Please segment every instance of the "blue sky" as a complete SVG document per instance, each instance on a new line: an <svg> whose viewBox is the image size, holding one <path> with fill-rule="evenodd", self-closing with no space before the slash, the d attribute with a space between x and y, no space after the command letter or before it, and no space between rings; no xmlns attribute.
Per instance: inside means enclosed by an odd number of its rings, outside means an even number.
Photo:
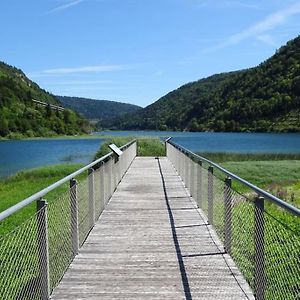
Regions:
<svg viewBox="0 0 300 300"><path fill-rule="evenodd" d="M186 83L217 73L255 66L269 57L283 44L300 34L300 1L289 0L65 0L0 0L0 60L22 69L29 77L43 88L55 94L121 101L146 106L172 90Z"/></svg>

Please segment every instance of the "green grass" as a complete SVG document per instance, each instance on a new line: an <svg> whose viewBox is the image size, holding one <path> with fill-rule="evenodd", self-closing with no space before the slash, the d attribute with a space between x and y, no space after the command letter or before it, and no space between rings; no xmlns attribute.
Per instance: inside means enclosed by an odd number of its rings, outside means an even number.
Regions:
<svg viewBox="0 0 300 300"><path fill-rule="evenodd" d="M0 212L5 210L46 187L68 175L80 168L82 164L65 164L61 165L54 165L30 170L17 173L16 175L0 181ZM35 213L36 209L36 203L32 203L13 215L1 222L0 227L0 235L3 235L13 229ZM52 199L56 199L59 195L68 189L68 182L60 187L54 190L47 195L45 197L47 201L51 201Z"/></svg>
<svg viewBox="0 0 300 300"><path fill-rule="evenodd" d="M237 153L217 152L198 152L197 154L206 158L216 163L226 162L233 161L239 162L242 161L268 161L289 160L300 160L300 153L291 154L277 153L260 153L256 154L250 153Z"/></svg>
<svg viewBox="0 0 300 300"><path fill-rule="evenodd" d="M165 145L157 138L138 138L137 141L137 156L164 156L166 155L165 150Z"/></svg>
<svg viewBox="0 0 300 300"><path fill-rule="evenodd" d="M114 138L110 138L103 143L100 148L97 152L95 156L95 159L99 158L111 152L111 150L109 147L110 144L114 144L119 147L120 147L135 139L134 137L112 137Z"/></svg>
<svg viewBox="0 0 300 300"><path fill-rule="evenodd" d="M96 154L95 158L99 158L105 155L110 152L111 152L110 148L108 147L110 144L114 144L120 147L131 141L134 139L138 140L137 141L137 156L165 156L165 145L158 138L144 137L134 138L136 137L114 137L109 139L104 143L102 144L100 148Z"/></svg>
<svg viewBox="0 0 300 300"><path fill-rule="evenodd" d="M253 161L231 162L221 163L222 166L233 173L259 187L268 191L278 197L299 207L300 205L299 189L300 181L300 160L282 160L278 161ZM233 186L241 192L246 192L249 190L242 185L235 183Z"/></svg>
<svg viewBox="0 0 300 300"><path fill-rule="evenodd" d="M226 153L198 153L202 156L217 163L229 171L257 186L286 201L296 206L300 207L300 154L269 154L265 153L261 154L248 154ZM233 180L233 187L241 193L252 193L249 189L243 185ZM215 174L224 180L224 175L215 169Z"/></svg>

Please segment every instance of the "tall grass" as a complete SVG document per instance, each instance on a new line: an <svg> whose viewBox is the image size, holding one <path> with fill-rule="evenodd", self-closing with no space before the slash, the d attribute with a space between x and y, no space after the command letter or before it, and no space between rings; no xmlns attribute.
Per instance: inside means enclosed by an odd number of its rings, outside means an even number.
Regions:
<svg viewBox="0 0 300 300"><path fill-rule="evenodd" d="M216 152L197 152L197 154L210 160L217 163L224 162L234 161L238 162L243 161L268 161L289 160L300 160L300 153L291 154L279 153L238 153Z"/></svg>
<svg viewBox="0 0 300 300"><path fill-rule="evenodd" d="M0 181L0 212L3 211L48 186L79 169L83 165L79 164L64 164L62 165L54 165L20 172L15 175ZM3 235L21 224L25 220L31 216L36 212L36 203L32 203L0 223L0 235ZM50 201L57 198L57 197L68 189L69 185L66 183L51 192L45 196L46 200Z"/></svg>
<svg viewBox="0 0 300 300"><path fill-rule="evenodd" d="M166 155L165 151L165 147L163 143L158 138L144 137L142 138L137 138L137 156L164 156ZM100 148L96 154L95 159L101 157L105 155L111 151L109 147L110 144L114 144L120 147L136 138L132 137L113 137L102 144Z"/></svg>

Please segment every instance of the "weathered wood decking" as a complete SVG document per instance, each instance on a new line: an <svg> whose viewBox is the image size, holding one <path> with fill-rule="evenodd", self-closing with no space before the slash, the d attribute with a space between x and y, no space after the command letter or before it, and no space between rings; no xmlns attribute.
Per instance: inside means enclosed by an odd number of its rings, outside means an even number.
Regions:
<svg viewBox="0 0 300 300"><path fill-rule="evenodd" d="M113 196L109 204L92 231L59 285L54 291L51 299L209 299L254 299L248 286L230 258L224 251L214 232L185 189L182 182L167 159L143 158L138 157L134 161Z"/></svg>

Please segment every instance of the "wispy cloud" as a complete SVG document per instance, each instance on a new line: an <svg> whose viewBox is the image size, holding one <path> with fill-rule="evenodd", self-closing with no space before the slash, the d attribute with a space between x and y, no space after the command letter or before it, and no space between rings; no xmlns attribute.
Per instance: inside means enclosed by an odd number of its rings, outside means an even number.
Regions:
<svg viewBox="0 0 300 300"><path fill-rule="evenodd" d="M277 45L272 36L268 34L264 34L260 35L257 35L256 38L260 41L264 43L273 47L276 47Z"/></svg>
<svg viewBox="0 0 300 300"><path fill-rule="evenodd" d="M111 80L73 80L69 81L62 81L48 82L47 85L64 86L81 86L102 85L112 85L114 82Z"/></svg>
<svg viewBox="0 0 300 300"><path fill-rule="evenodd" d="M238 0L217 0L219 1L211 0L192 0L194 4L195 5L199 8L211 7L226 8L237 8L254 9L258 9L261 7L257 4L251 4L244 1Z"/></svg>
<svg viewBox="0 0 300 300"><path fill-rule="evenodd" d="M254 37L264 42L268 41L269 43L271 40L271 36L264 34L267 32L284 23L292 16L300 13L300 2L292 5L281 10L271 14L261 21L255 24L241 32L233 35L228 38L223 42L212 47L205 49L204 52L209 52L221 49L231 45L237 44L242 41L250 37Z"/></svg>
<svg viewBox="0 0 300 300"><path fill-rule="evenodd" d="M163 76L165 72L163 70L159 70L153 74L155 77L159 77Z"/></svg>
<svg viewBox="0 0 300 300"><path fill-rule="evenodd" d="M47 12L49 14L54 13L56 12L65 10L70 8L81 3L86 0L74 0L76 1L72 1L63 5L61 5Z"/></svg>
<svg viewBox="0 0 300 300"><path fill-rule="evenodd" d="M108 72L121 71L126 69L129 68L123 65L97 65L95 66L88 66L69 68L60 68L43 70L41 74L57 75L66 74L85 73L93 73Z"/></svg>

